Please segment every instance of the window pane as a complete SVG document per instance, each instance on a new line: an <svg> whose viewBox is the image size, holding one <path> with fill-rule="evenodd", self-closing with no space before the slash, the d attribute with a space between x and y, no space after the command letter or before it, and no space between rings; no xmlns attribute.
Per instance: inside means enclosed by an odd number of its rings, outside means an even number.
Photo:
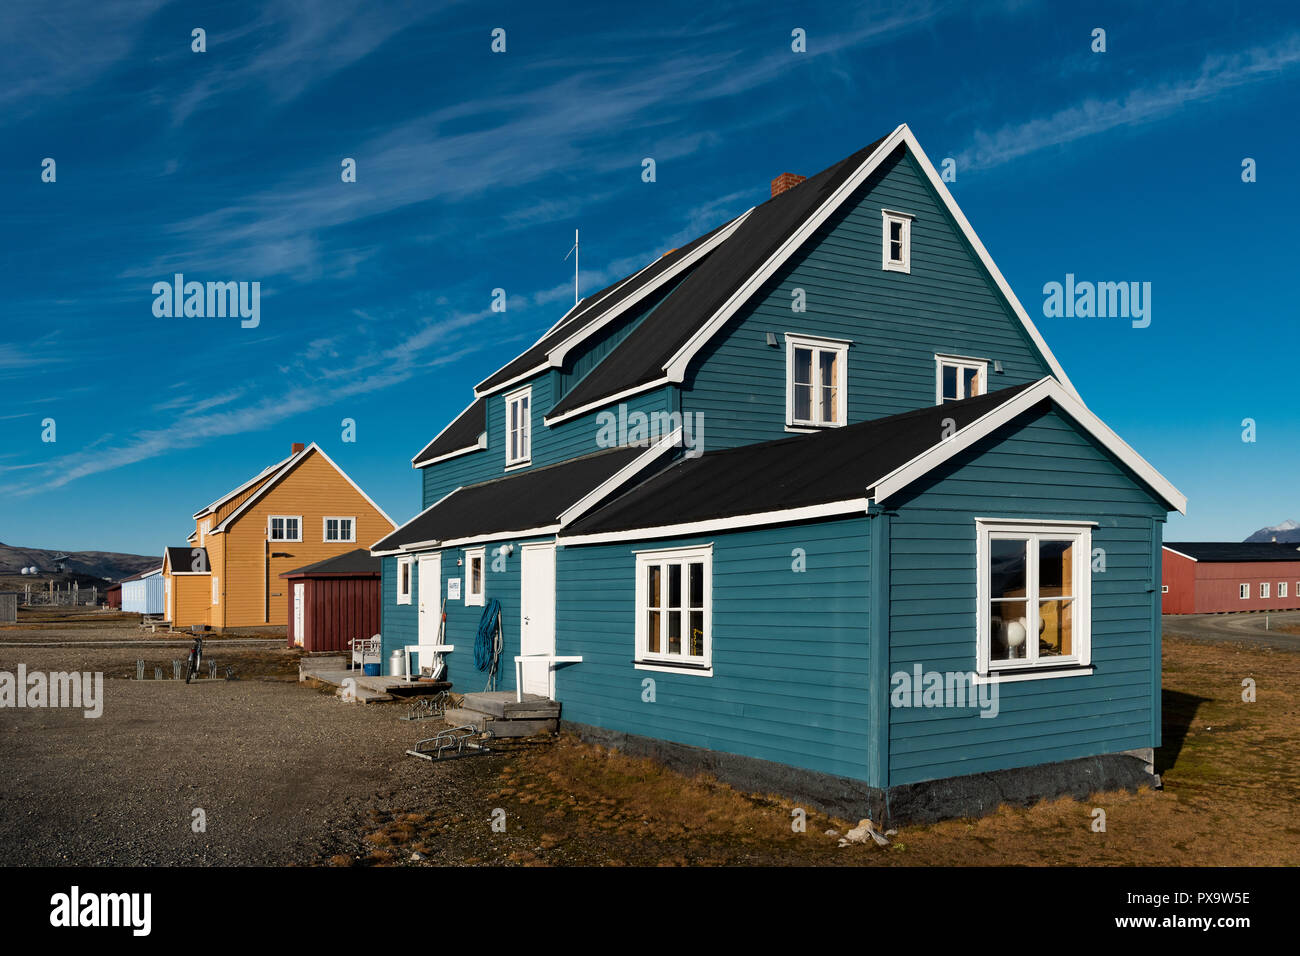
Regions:
<svg viewBox="0 0 1300 956"><path fill-rule="evenodd" d="M1011 540L992 538L989 543L990 553L990 586L989 597L994 598L1017 598L1026 596L1026 564L1027 542L1020 540Z"/></svg>
<svg viewBox="0 0 1300 956"><path fill-rule="evenodd" d="M964 388L963 393L963 397L969 398L981 394L982 390L979 383L980 374L978 369L966 368L962 370Z"/></svg>
<svg viewBox="0 0 1300 956"><path fill-rule="evenodd" d="M1073 600L1049 600L1040 602L1040 623L1038 653L1040 658L1063 656L1068 656L1073 653L1072 638L1072 626Z"/></svg>
<svg viewBox="0 0 1300 956"><path fill-rule="evenodd" d="M297 519L286 519L286 537L290 539L295 539L299 537L298 530L298 523Z"/></svg>
<svg viewBox="0 0 1300 956"><path fill-rule="evenodd" d="M958 379L956 367L946 365L942 367L942 397L944 401L955 400L958 396Z"/></svg>
<svg viewBox="0 0 1300 956"><path fill-rule="evenodd" d="M1027 620L1026 601L992 601L990 607L990 660L995 661L1022 659L1026 657Z"/></svg>
<svg viewBox="0 0 1300 956"><path fill-rule="evenodd" d="M668 654L680 655L682 651L681 640L681 613L676 611L666 612L668 627Z"/></svg>
<svg viewBox="0 0 1300 956"><path fill-rule="evenodd" d="M831 351L820 351L819 356L819 363L821 394L821 420L830 423L837 422L838 353Z"/></svg>
<svg viewBox="0 0 1300 956"><path fill-rule="evenodd" d="M703 571L703 564L699 562L693 562L688 565L689 573L689 606L696 609L703 608L704 601L703 594L704 590Z"/></svg>
<svg viewBox="0 0 1300 956"><path fill-rule="evenodd" d="M1039 540L1039 598L1072 596L1074 549L1073 541L1064 541Z"/></svg>
<svg viewBox="0 0 1300 956"><path fill-rule="evenodd" d="M695 657L702 657L704 653L703 646L703 611L691 611L690 615L689 654Z"/></svg>
<svg viewBox="0 0 1300 956"><path fill-rule="evenodd" d="M902 238L903 224L899 221L890 221L890 259L894 262L901 262L903 257L902 248Z"/></svg>
<svg viewBox="0 0 1300 956"><path fill-rule="evenodd" d="M471 582L471 592L477 594L482 592L482 559L478 557L473 557L470 562Z"/></svg>
<svg viewBox="0 0 1300 956"><path fill-rule="evenodd" d="M661 606L660 599L660 587L661 567L658 565L649 565L647 569L648 575L648 580L647 599L649 607L656 608Z"/></svg>
<svg viewBox="0 0 1300 956"><path fill-rule="evenodd" d="M668 601L667 606L671 608L680 608L682 604L681 574L682 568L680 564L668 564Z"/></svg>
<svg viewBox="0 0 1300 956"><path fill-rule="evenodd" d="M652 610L648 612L647 633L647 648L649 652L656 653L660 653L660 622L661 612Z"/></svg>
<svg viewBox="0 0 1300 956"><path fill-rule="evenodd" d="M803 385L794 385L794 418L799 421L810 421L812 416L811 412L812 392L811 386Z"/></svg>
<svg viewBox="0 0 1300 956"><path fill-rule="evenodd" d="M802 385L812 385L812 350L804 348L795 348L794 353L794 383Z"/></svg>

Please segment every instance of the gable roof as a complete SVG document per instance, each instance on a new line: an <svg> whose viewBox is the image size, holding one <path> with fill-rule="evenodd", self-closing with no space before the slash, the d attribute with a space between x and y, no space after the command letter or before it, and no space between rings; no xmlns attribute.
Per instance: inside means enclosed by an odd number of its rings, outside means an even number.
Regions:
<svg viewBox="0 0 1300 956"><path fill-rule="evenodd" d="M280 574L282 578L309 576L316 575L343 575L356 576L371 575L378 576L381 572L381 559L372 556L367 548L358 549Z"/></svg>
<svg viewBox="0 0 1300 956"><path fill-rule="evenodd" d="M421 468L445 459L486 447L486 397L480 397L473 402L420 452L412 460L412 467Z"/></svg>
<svg viewBox="0 0 1300 956"><path fill-rule="evenodd" d="M294 457L293 455L267 467L250 479L231 491L223 495L193 515L196 520L208 514L215 513L222 505L284 466ZM193 532L190 536L194 536L198 532Z"/></svg>
<svg viewBox="0 0 1300 956"><path fill-rule="evenodd" d="M1186 505L1182 495L1051 377L980 396L806 435L704 453L697 458L685 458L611 502L572 523L559 534L562 542L576 544L625 532L625 537L662 536L865 512L869 501L883 502L1001 426L1045 402L1052 401L1128 467L1169 506L1182 512ZM665 513L673 515L673 525L662 524Z"/></svg>
<svg viewBox="0 0 1300 956"><path fill-rule="evenodd" d="M1300 562L1300 545L1293 542L1166 542L1163 547L1197 562L1235 563L1285 561Z"/></svg>
<svg viewBox="0 0 1300 956"><path fill-rule="evenodd" d="M562 515L569 509L630 464L647 454L647 449L639 447L621 447L459 488L447 495L396 530L371 546L373 553L389 553L404 549L439 546L472 538L496 536L519 536L523 533L550 533L557 529Z"/></svg>
<svg viewBox="0 0 1300 956"><path fill-rule="evenodd" d="M208 555L205 548L180 547L170 546L164 549L164 567L170 568L172 574L206 574L210 573L210 567ZM194 551L200 552L202 566L209 569L204 571L193 571Z"/></svg>
<svg viewBox="0 0 1300 956"><path fill-rule="evenodd" d="M313 452L318 454L363 498L391 525L397 526L383 509L352 480L316 443L312 442L301 451L291 456L282 467L253 494L234 510L215 528L210 533L216 534L222 533L243 514L275 487Z"/></svg>

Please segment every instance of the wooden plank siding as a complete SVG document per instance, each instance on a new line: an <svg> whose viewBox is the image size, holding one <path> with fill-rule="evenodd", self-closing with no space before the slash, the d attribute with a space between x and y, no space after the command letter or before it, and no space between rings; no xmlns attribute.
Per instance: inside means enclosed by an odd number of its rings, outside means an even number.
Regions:
<svg viewBox="0 0 1300 956"><path fill-rule="evenodd" d="M976 665L976 516L1095 520L1091 546L1105 552L1105 571L1092 573L1092 675L999 685L999 716L981 719L977 708L891 708L888 782L895 785L1153 746L1153 714L1159 713L1158 672L1152 668L1153 608L1158 602L1159 571L1151 561L1166 511L1119 464L1059 412L1029 414L993 435L920 484L903 500L884 503L895 511L891 537L890 671L911 673L917 663L925 671L972 672Z"/></svg>
<svg viewBox="0 0 1300 956"><path fill-rule="evenodd" d="M174 599L173 627L186 628L197 625L206 625L210 623L211 601L211 575L182 575L171 576Z"/></svg>
<svg viewBox="0 0 1300 956"><path fill-rule="evenodd" d="M394 526L322 456L312 451L293 470L233 522L224 533L207 536L209 554L221 554L212 564L220 578L221 606L215 609L222 627L275 626L287 625L287 583L278 575L370 544L392 531ZM270 515L301 516L301 542L267 541L267 526ZM355 542L324 542L323 521L324 516L355 517Z"/></svg>
<svg viewBox="0 0 1300 956"><path fill-rule="evenodd" d="M784 332L853 340L848 353L847 419L851 424L935 404L935 353L954 354L989 359L989 391L1040 379L1051 371L913 160L908 156L887 162L765 285L694 360L681 396L682 411L703 415L706 450L785 437L786 354ZM910 275L881 269L882 208L912 213ZM807 312L792 312L792 291L800 287L807 292ZM766 345L766 332L778 333L779 348ZM994 359L1003 361L1004 373L993 373Z"/></svg>
<svg viewBox="0 0 1300 956"><path fill-rule="evenodd" d="M866 780L869 528L865 517L696 538L561 548L557 555L558 600L557 605L558 654L583 656L583 662L558 670L556 685L565 720ZM704 543L713 542L712 677L634 669L635 551ZM806 551L807 571L792 570L794 548ZM655 702L643 701L644 680L654 680Z"/></svg>

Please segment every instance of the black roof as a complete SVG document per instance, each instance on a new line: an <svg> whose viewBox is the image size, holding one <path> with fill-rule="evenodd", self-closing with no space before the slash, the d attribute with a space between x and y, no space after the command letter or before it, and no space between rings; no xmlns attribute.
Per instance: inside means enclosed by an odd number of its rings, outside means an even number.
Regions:
<svg viewBox="0 0 1300 956"><path fill-rule="evenodd" d="M610 310L656 280L666 271L735 220L730 221L680 247L664 254L648 266L629 276L619 280L583 300L568 317L522 354L478 385L477 390L491 389L542 364L546 359L547 352L577 330L597 320Z"/></svg>
<svg viewBox="0 0 1300 956"><path fill-rule="evenodd" d="M1232 563L1251 562L1286 561L1300 562L1300 545L1293 543L1251 542L1247 543L1227 542L1165 542L1163 546L1200 561Z"/></svg>
<svg viewBox="0 0 1300 956"><path fill-rule="evenodd" d="M952 419L959 430L1034 384L1027 383L981 396L806 435L709 452L695 458L685 458L606 505L571 523L563 535L573 535L628 530L773 511L868 497L873 483L940 442L945 434L945 419Z"/></svg>
<svg viewBox="0 0 1300 956"><path fill-rule="evenodd" d="M350 575L379 575L381 571L381 559L371 556L368 549L360 548L303 567L282 573L279 577L309 576L315 574Z"/></svg>
<svg viewBox="0 0 1300 956"><path fill-rule="evenodd" d="M600 452L553 465L536 468L478 484L462 487L372 546L373 551L389 551L414 542L439 541L496 533L510 533L553 525L565 510L647 449L639 447L625 447Z"/></svg>
<svg viewBox="0 0 1300 956"><path fill-rule="evenodd" d="M475 446L479 437L486 429L486 397L478 399L449 425L413 459L413 466L417 467L427 460Z"/></svg>
<svg viewBox="0 0 1300 956"><path fill-rule="evenodd" d="M121 579L115 583L118 585L141 579L159 572L161 567L139 572Z"/></svg>
<svg viewBox="0 0 1300 956"><path fill-rule="evenodd" d="M548 413L555 416L663 376L663 366L722 304L858 169L883 141L884 137L755 208L735 232L686 278L656 310L651 320L642 323Z"/></svg>
<svg viewBox="0 0 1300 956"><path fill-rule="evenodd" d="M204 568L209 571L208 557L205 548L193 548L189 546L165 547L165 560L174 574L178 571L189 572L192 568L194 559L193 551L197 550L202 553L202 563Z"/></svg>

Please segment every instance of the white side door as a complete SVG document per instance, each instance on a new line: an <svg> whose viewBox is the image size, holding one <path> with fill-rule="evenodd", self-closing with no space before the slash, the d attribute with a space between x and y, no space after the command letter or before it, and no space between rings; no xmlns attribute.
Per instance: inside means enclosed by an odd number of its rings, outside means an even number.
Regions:
<svg viewBox="0 0 1300 956"><path fill-rule="evenodd" d="M533 544L521 546L521 655L555 655L555 572L556 564L554 544ZM522 669L522 692L554 698L554 671L551 662L523 662Z"/></svg>
<svg viewBox="0 0 1300 956"><path fill-rule="evenodd" d="M420 555L417 562L418 570L418 644L423 645L435 645L439 643L438 636L441 608L440 599L441 589L440 554ZM420 666L429 666L430 661L421 659Z"/></svg>
<svg viewBox="0 0 1300 956"><path fill-rule="evenodd" d="M294 586L293 610L294 616L294 642L296 646L304 646L304 617L305 583L295 581Z"/></svg>

